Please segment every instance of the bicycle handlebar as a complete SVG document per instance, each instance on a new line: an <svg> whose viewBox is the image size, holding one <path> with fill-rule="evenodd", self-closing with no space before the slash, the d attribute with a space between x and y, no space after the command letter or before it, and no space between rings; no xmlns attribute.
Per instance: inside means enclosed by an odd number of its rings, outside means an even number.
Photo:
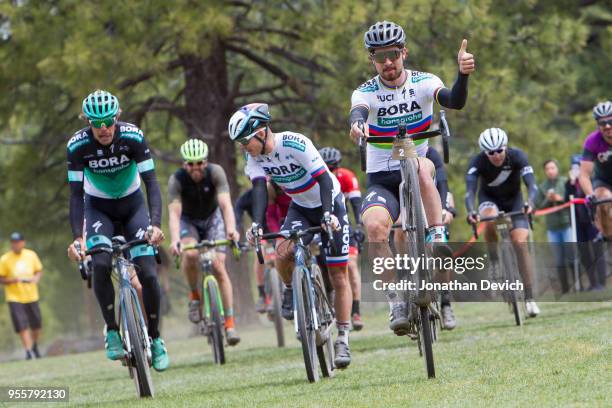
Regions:
<svg viewBox="0 0 612 408"><path fill-rule="evenodd" d="M255 235L255 242L254 246L257 254L259 263L263 265L264 261L261 245L261 240L269 240L279 238L283 238L292 240L296 240L306 235L320 233L324 230L321 226L317 226L299 230L290 230L280 231L276 233L270 233L258 235ZM333 236L330 236L329 239L333 241Z"/></svg>
<svg viewBox="0 0 612 408"><path fill-rule="evenodd" d="M185 245L181 247L179 242L179 248L183 251L195 249L201 249L203 248L208 249L213 248L219 246L230 246L232 250L233 255L236 260L239 260L242 248L242 245L238 241L227 239L223 239L219 240L203 240L199 242L192 244ZM176 256L176 262L177 270L180 263L180 256Z"/></svg>
<svg viewBox="0 0 612 408"><path fill-rule="evenodd" d="M527 215L530 229L533 230L532 213L527 214L527 210L530 206L525 202L523 209L509 212L500 211L497 215L493 216L485 217L481 218L476 222L470 223L473 231L473 235L477 240L479 236L477 229L477 224L485 222L495 221L499 219L521 215ZM470 214L473 216L477 215L474 211Z"/></svg>

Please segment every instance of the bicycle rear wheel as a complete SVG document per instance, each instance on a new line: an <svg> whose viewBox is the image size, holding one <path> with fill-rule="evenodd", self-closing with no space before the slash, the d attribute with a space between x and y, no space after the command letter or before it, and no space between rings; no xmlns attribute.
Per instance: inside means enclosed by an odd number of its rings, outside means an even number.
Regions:
<svg viewBox="0 0 612 408"><path fill-rule="evenodd" d="M122 297L122 301L124 305L127 327L127 334L131 352L128 356L133 367L134 379L137 391L139 397L153 397L154 391L147 354L145 334L140 324L141 318L138 312L139 308L138 303L138 299L129 287L124 287L121 289Z"/></svg>
<svg viewBox="0 0 612 408"><path fill-rule="evenodd" d="M219 301L220 297L217 282L211 279L207 280L206 288L210 310L209 335L211 341L211 345L213 349L214 362L221 365L225 364L225 359L223 337L223 331L224 325L221 316Z"/></svg>
<svg viewBox="0 0 612 408"><path fill-rule="evenodd" d="M419 307L420 319L420 340L428 378L435 378L435 370L432 345L433 343L433 337L432 339L433 330L431 326L432 323L430 319L430 309L426 306Z"/></svg>
<svg viewBox="0 0 612 408"><path fill-rule="evenodd" d="M284 347L285 343L283 323L282 312L282 302L281 297L282 285L275 267L267 271L268 279L267 278L268 287L267 291L270 297L272 308L271 313L275 328L278 347Z"/></svg>
<svg viewBox="0 0 612 408"><path fill-rule="evenodd" d="M305 274L309 272L305 267L296 267L293 273L293 284L295 300L297 327L301 342L306 371L309 382L316 382L319 378L319 374L315 364L316 358L316 340L312 313L313 305L309 286Z"/></svg>

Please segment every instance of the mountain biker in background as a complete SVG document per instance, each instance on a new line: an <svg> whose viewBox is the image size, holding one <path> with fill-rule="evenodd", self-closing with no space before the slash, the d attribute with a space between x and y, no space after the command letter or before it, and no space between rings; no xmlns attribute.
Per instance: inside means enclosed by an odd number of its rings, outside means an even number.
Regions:
<svg viewBox="0 0 612 408"><path fill-rule="evenodd" d="M496 216L500 210L506 212L523 210L525 205L521 190L520 179L522 178L528 190L528 196L526 212L529 215L534 207L534 201L538 191L533 170L528 161L527 156L521 149L508 147L508 137L504 130L497 128L490 128L483 131L479 137L479 145L481 152L471 159L466 176L466 206L468 214L468 223L472 224L478 222L481 217L487 217ZM532 288L534 276L534 266L527 244L529 236L529 224L526 214L520 215L512 216L512 228L510 232L511 240L517 256L519 271L524 285L525 305L528 317L536 317L540 312L533 295ZM497 251L497 234L494 222L486 222L485 226L484 235L487 245L492 268L499 268L499 257ZM477 214L474 206L479 179L481 184L478 193L479 205Z"/></svg>
<svg viewBox="0 0 612 408"><path fill-rule="evenodd" d="M121 225L128 241L145 238L147 228L152 224L152 235L147 237L151 245L158 245L165 238L161 229L162 199L154 168L154 163L141 130L133 124L118 121L121 112L118 99L107 91L97 90L85 98L82 103L82 116L88 121L88 126L76 132L67 145L68 177L70 188L70 220L74 241L68 248L68 256L73 260L80 260L83 255L76 250L75 243L79 243L82 248L111 247L111 239L115 233L113 222ZM157 276L153 246L139 245L130 250L142 288L144 305L148 323L148 333L152 339L152 364L157 371L163 371L168 367L169 361L166 348L158 330L160 307L160 288ZM108 253L93 254L93 287L106 324L106 356L113 361L124 357L124 351L115 315L115 292L111 278L112 256ZM142 179L146 188L148 208L140 188ZM84 232L87 237L86 246L83 241Z"/></svg>
<svg viewBox="0 0 612 408"><path fill-rule="evenodd" d="M612 198L612 101L598 103L593 109L593 117L597 121L598 129L589 135L584 142L584 148L580 168L579 184L586 195L588 202L605 200ZM610 223L610 214L602 214L603 206L596 211L595 224L604 238L611 238L612 232L608 226L608 232L605 227Z"/></svg>
<svg viewBox="0 0 612 408"><path fill-rule="evenodd" d="M392 257L388 241L392 224L397 221L400 213L399 200L399 186L401 182L400 162L391 158L392 143L377 143L373 140L378 136L386 137L397 135L400 121L405 123L409 134L427 130L432 122L434 101L447 108L462 109L467 99L468 76L475 70L474 56L466 51L467 40L463 40L458 55L459 72L452 89L445 88L443 82L433 74L405 69L404 62L408 54L405 44L405 34L403 28L393 22L383 21L372 25L364 35L364 41L370 59L378 75L363 84L353 92L350 115L350 136L356 143L363 135L359 123L365 123L365 135L370 139L367 146L367 190L362 205L362 219L366 229L369 242L385 244L375 246L373 257ZM417 147L420 189L428 224L427 241L431 243L446 243L445 229L442 218L442 205L432 177L434 166L425 156L427 149L427 141L414 141ZM409 308L394 291L386 291L390 307L390 327L398 336L410 330ZM438 256L449 256L451 250L445 245L435 245L435 251Z"/></svg>
<svg viewBox="0 0 612 408"><path fill-rule="evenodd" d="M361 194L358 180L354 173L350 170L339 166L343 156L339 150L332 147L325 147L318 150L321 156L331 172L335 175L339 182L341 190L346 200L350 202L356 223L359 227L355 228L351 226L351 233L349 245L349 261L348 265L350 286L352 294L351 321L353 329L357 331L361 330L364 325L360 313L361 287L361 277L357 258L359 253L356 238L363 241L365 237L361 228L360 212L361 204Z"/></svg>
<svg viewBox="0 0 612 408"><path fill-rule="evenodd" d="M266 179L267 175L284 190L292 199L287 216L280 230L303 229L313 226L331 227L333 231L333 246L326 234L322 234L323 244L326 251L326 259L332 285L335 291L335 306L338 334L335 344L335 365L339 368L347 367L351 361L349 341L351 295L347 274L349 231L348 218L338 181L328 169L310 139L301 134L287 131L274 134L269 126L271 118L267 104L255 103L241 107L230 119L228 128L230 139L240 143L242 149L248 153L246 172L252 181L255 223L246 235L252 244L254 235L262 233L261 227L267 204ZM290 321L293 317L292 271L294 266L293 245L278 239L277 244L276 268L286 287L283 297L282 316ZM308 243L313 237L304 237L304 242Z"/></svg>
<svg viewBox="0 0 612 408"><path fill-rule="evenodd" d="M445 228L445 234L448 240L449 232L449 226L457 213L451 193L449 191L447 175L445 169L443 160L438 151L433 146L428 146L427 152L425 157L431 161L435 168L435 182L436 188L440 196L440 200L442 205L442 222ZM449 290L443 290L441 293L441 315L444 329L451 330L456 327L456 319L451 304L451 295ZM440 271L437 278L450 283L451 275L451 271Z"/></svg>
<svg viewBox="0 0 612 408"><path fill-rule="evenodd" d="M168 183L169 206L169 224L171 239L171 251L173 255L182 257L181 265L190 287L188 317L191 322L198 323L201 319L201 293L198 285L201 272L200 267L200 252L196 249L182 252L179 247L196 243L202 240L239 239L239 233L237 232L228 183L224 170L220 165L208 162L208 146L204 141L197 139L190 139L181 146L180 150L184 165L171 176ZM219 284L225 313L226 342L231 346L239 344L240 338L235 327L233 308L232 284L225 266L225 247L217 247L212 265L214 275Z"/></svg>

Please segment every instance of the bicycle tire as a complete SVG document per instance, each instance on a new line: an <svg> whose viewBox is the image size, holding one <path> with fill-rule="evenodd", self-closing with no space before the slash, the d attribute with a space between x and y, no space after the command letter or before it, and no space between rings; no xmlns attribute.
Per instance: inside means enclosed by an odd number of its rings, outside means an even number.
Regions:
<svg viewBox="0 0 612 408"><path fill-rule="evenodd" d="M295 300L297 326L300 337L305 366L307 377L310 383L319 381L319 374L315 364L316 342L312 318L312 307L309 287L304 273L310 273L304 267L296 267L293 273L293 284Z"/></svg>
<svg viewBox="0 0 612 408"><path fill-rule="evenodd" d="M317 344L317 354L321 371L323 377L333 377L335 372L334 355L334 347L331 336L331 327L335 322L333 310L326 294L326 288L322 273L318 265L312 265L313 270L312 274L314 278L313 283L315 294L316 309L319 316L320 326L319 330L329 330L327 337L323 344Z"/></svg>
<svg viewBox="0 0 612 408"><path fill-rule="evenodd" d="M281 282L279 278L278 273L274 267L268 271L268 284L269 288L268 292L271 300L274 327L276 332L277 344L278 347L285 347L284 328L282 315Z"/></svg>
<svg viewBox="0 0 612 408"><path fill-rule="evenodd" d="M216 281L209 279L207 282L208 301L210 302L210 327L209 334L213 351L214 362L221 365L225 364L225 360L223 330L224 325L223 324L218 303L219 296L218 287Z"/></svg>
<svg viewBox="0 0 612 408"><path fill-rule="evenodd" d="M145 343L144 334L140 326L137 322L141 320L137 314L138 306L133 303L138 301L128 286L121 289L125 311L128 335L131 348L133 354L127 357L132 359L134 368L134 379L137 391L139 397L154 397L154 391L147 354L145 348Z"/></svg>
<svg viewBox="0 0 612 408"><path fill-rule="evenodd" d="M420 332L420 338L426 370L428 378L435 378L435 369L433 353L433 344L430 314L429 308L426 306L420 306L419 308L421 329Z"/></svg>
<svg viewBox="0 0 612 408"><path fill-rule="evenodd" d="M512 244L508 243L503 244L502 252L504 269L503 274L505 281L515 280L515 274L517 270L517 265L514 252L508 247ZM516 326L521 326L523 323L519 307L517 294L515 290L507 289L505 292L506 298L511 307Z"/></svg>

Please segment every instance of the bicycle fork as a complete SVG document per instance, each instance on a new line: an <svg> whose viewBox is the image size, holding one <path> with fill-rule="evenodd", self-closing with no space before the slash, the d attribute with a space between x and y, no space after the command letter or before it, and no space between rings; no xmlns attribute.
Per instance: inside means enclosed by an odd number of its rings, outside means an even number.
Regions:
<svg viewBox="0 0 612 408"><path fill-rule="evenodd" d="M314 294L312 281L309 269L304 266L300 267L301 272L306 279L308 290L308 299L310 306L310 311L312 328L315 330L319 327L319 323L318 318L316 311L316 306L314 300ZM299 284L299 288L296 288L294 283L293 297L293 301L294 309L293 307L294 321L295 331L299 334L297 311L296 307L297 303L296 294L296 290L302 290L302 279L300 279L299 282L294 282Z"/></svg>

